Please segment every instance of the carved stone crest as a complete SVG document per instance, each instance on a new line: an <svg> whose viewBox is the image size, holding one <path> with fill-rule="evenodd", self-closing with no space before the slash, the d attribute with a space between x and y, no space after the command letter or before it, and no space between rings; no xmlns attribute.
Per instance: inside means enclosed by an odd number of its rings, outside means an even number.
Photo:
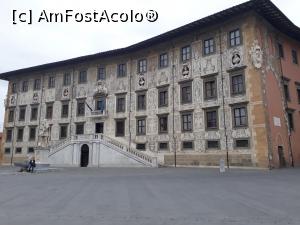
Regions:
<svg viewBox="0 0 300 225"><path fill-rule="evenodd" d="M216 68L216 66L212 64L212 58L207 58L206 60L205 67L203 69L204 74L214 73Z"/></svg>
<svg viewBox="0 0 300 225"><path fill-rule="evenodd" d="M187 77L189 74L190 69L189 69L188 65L183 65L182 71L182 75L183 77Z"/></svg>
<svg viewBox="0 0 300 225"><path fill-rule="evenodd" d="M16 98L13 94L10 98L9 103L11 105L15 105L16 103Z"/></svg>
<svg viewBox="0 0 300 225"><path fill-rule="evenodd" d="M69 89L67 88L65 88L62 93L62 97L66 98L69 97Z"/></svg>
<svg viewBox="0 0 300 225"><path fill-rule="evenodd" d="M138 83L140 87L141 85L141 87L145 85L145 78L144 77L140 77Z"/></svg>
<svg viewBox="0 0 300 225"><path fill-rule="evenodd" d="M241 62L241 56L239 51L238 50L234 50L236 51L233 51L231 58L231 62L232 66L239 66Z"/></svg>
<svg viewBox="0 0 300 225"><path fill-rule="evenodd" d="M86 97L86 92L84 88L85 87L80 87L79 91L78 89L77 97Z"/></svg>
<svg viewBox="0 0 300 225"><path fill-rule="evenodd" d="M94 91L94 95L107 95L107 89L102 81L98 81L97 84L97 85Z"/></svg>
<svg viewBox="0 0 300 225"><path fill-rule="evenodd" d="M33 103L37 103L38 102L38 98L39 96L37 92L36 91L33 95L33 98L32 99Z"/></svg>
<svg viewBox="0 0 300 225"><path fill-rule="evenodd" d="M249 52L249 53L251 57L252 63L254 66L254 67L258 69L262 67L263 57L263 52L261 48L258 44L258 40L254 40L254 41Z"/></svg>

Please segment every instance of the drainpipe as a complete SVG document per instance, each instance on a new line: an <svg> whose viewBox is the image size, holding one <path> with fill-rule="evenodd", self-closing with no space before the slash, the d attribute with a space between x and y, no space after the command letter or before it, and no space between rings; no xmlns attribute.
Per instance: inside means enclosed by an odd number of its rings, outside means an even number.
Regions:
<svg viewBox="0 0 300 225"><path fill-rule="evenodd" d="M70 137L72 140L72 129L73 113L73 106L74 102L73 104L74 95L75 79L75 74L74 76L75 70L73 66L72 68L72 83L70 97L70 101L69 101L71 105L70 108L70 128L69 126ZM76 98L76 93L75 95L75 100Z"/></svg>
<svg viewBox="0 0 300 225"><path fill-rule="evenodd" d="M131 104L132 98L131 94L132 84L131 86L132 78L132 57L130 57L130 67L129 82L129 108L128 112L129 116L128 115L129 119L128 123L129 135L129 145L128 147L130 150L131 146Z"/></svg>
<svg viewBox="0 0 300 225"><path fill-rule="evenodd" d="M228 143L228 139L227 130L226 121L225 116L226 118L225 107L225 102L224 85L224 81L223 66L223 60L222 58L223 54L222 50L221 29L219 29L219 42L220 48L219 46L220 53L220 57L221 77L221 81L222 99L222 106L223 120L224 132L225 136L226 156L227 167L229 170L229 156Z"/></svg>
<svg viewBox="0 0 300 225"><path fill-rule="evenodd" d="M17 85L16 101L16 105L14 115L13 128L12 137L12 141L11 139L12 143L11 158L11 166L13 163L14 154L15 140L15 136L18 137L14 134L16 134L15 122L17 118L17 108L18 102L19 90L20 92L19 87L19 85Z"/></svg>
<svg viewBox="0 0 300 225"><path fill-rule="evenodd" d="M175 129L175 67L176 69L175 62L175 47L173 42L171 39L172 53L172 88L172 125L172 134L174 146L174 166L176 169L177 165L177 157L176 146Z"/></svg>
<svg viewBox="0 0 300 225"><path fill-rule="evenodd" d="M41 121L42 110L43 106L43 102L44 86L44 76L46 75L42 74L41 81L41 93L39 111L39 121L38 125L39 123L38 130L38 136L36 145L38 146L39 138L39 133Z"/></svg>

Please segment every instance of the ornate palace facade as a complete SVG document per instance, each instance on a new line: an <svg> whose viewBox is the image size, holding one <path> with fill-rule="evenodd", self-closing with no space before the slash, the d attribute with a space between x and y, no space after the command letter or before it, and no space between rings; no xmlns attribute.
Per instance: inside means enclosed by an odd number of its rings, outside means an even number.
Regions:
<svg viewBox="0 0 300 225"><path fill-rule="evenodd" d="M300 155L300 130L299 106L300 96L300 71L297 58L300 51L300 29L294 25L268 0L253 0L128 47L53 63L33 67L0 74L0 78L10 82L7 95L2 157L2 163L8 163L23 160L34 153L36 148L46 148L51 163L76 166L129 165L126 160L136 161L144 165L218 165L221 158L234 166L247 166L272 167L300 165Z"/></svg>

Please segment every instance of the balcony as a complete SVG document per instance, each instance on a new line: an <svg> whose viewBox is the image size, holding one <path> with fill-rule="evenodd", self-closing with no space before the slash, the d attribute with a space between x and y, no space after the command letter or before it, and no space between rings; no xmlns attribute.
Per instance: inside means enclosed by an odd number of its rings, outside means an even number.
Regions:
<svg viewBox="0 0 300 225"><path fill-rule="evenodd" d="M106 110L93 110L92 112L91 110L91 115L87 117L94 118L104 118L108 116L108 111Z"/></svg>

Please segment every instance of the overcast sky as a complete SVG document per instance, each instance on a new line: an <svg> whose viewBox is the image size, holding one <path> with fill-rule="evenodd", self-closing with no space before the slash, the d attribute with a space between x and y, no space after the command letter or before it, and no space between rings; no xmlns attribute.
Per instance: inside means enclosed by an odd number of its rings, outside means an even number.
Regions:
<svg viewBox="0 0 300 225"><path fill-rule="evenodd" d="M1 29L0 42L0 73L8 71L66 59L99 52L130 45L204 17L246 1L243 0L212 0L208 1L190 0L174 0L170 1L156 0L112 0L108 1L90 0L42 0L11 0L7 1L1 0L0 15L0 25ZM148 22L136 23L62 23L39 23L35 22L31 25L27 25L23 24L13 25L12 20L12 10L22 11L31 9L33 13L33 19L37 18L44 9L48 12L63 12L68 9L80 12L93 12L94 10L101 11L105 9L109 12L127 12L132 9L138 12L145 12L152 9L157 11L159 16L158 20L152 23ZM300 26L300 21L299 12L300 4L298 0L272 0L297 26ZM0 131L2 128L4 113L4 107L3 103L7 90L7 82L0 81Z"/></svg>

